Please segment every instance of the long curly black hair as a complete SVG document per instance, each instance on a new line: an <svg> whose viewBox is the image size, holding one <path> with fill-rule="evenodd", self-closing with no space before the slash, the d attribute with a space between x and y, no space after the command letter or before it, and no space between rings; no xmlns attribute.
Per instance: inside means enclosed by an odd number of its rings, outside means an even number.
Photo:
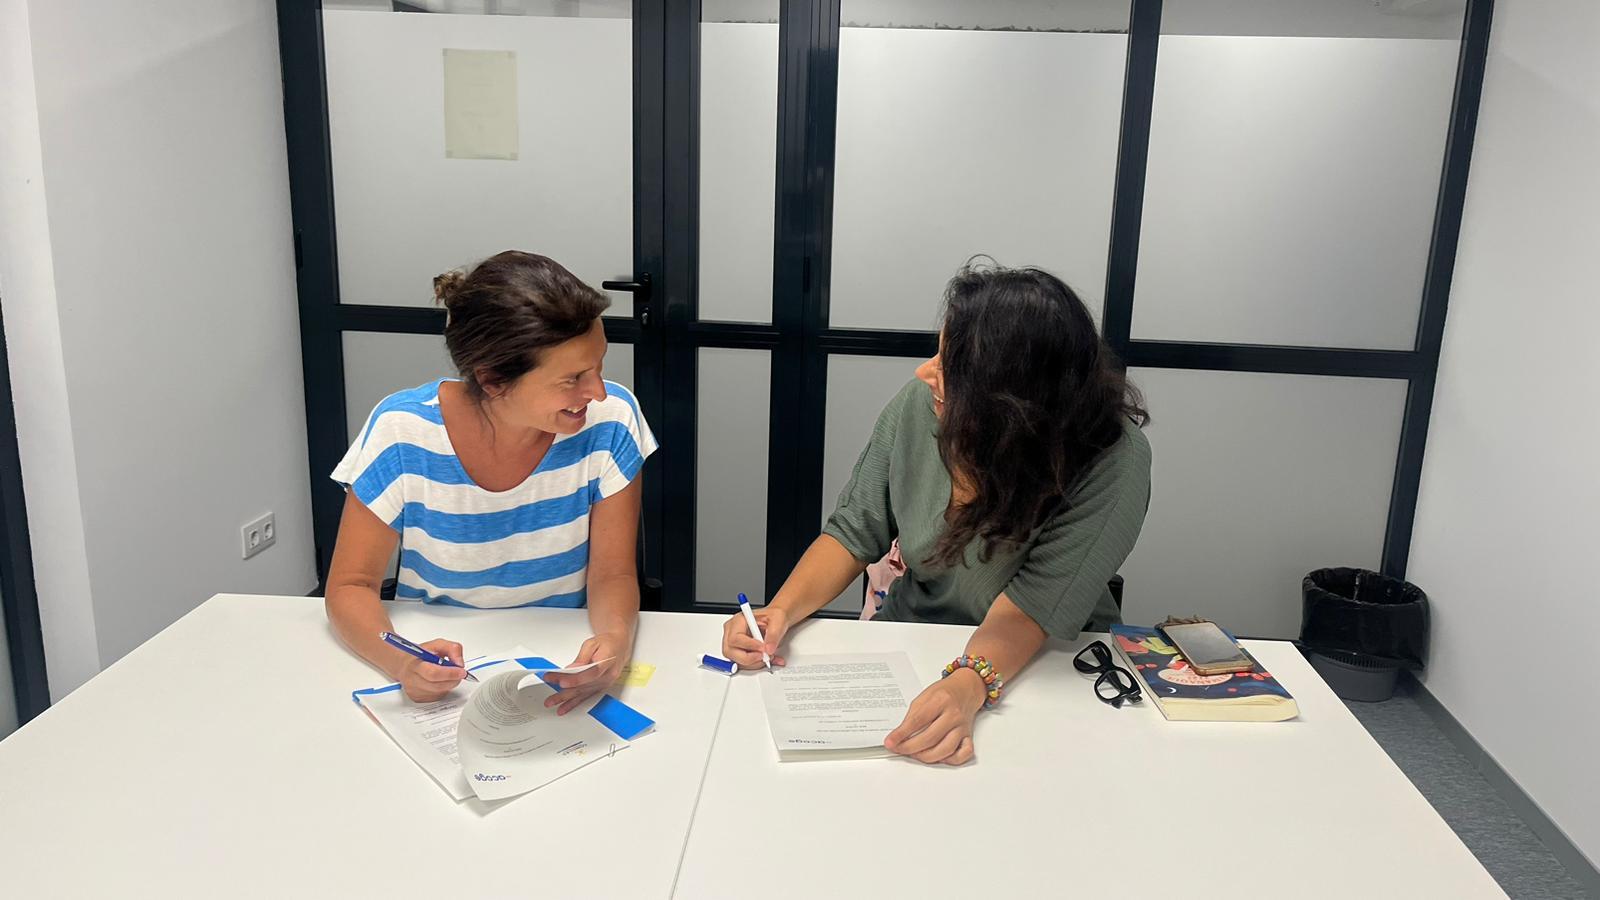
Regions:
<svg viewBox="0 0 1600 900"><path fill-rule="evenodd" d="M1140 391L1127 380L1123 366L1099 334L1084 302L1061 279L1036 268L1005 268L969 262L947 285L940 354L945 394L938 434L940 454L953 479L971 490L969 501L954 505L929 562L944 566L959 565L973 539L981 540L980 559L987 559L1003 544L1021 542L1060 507L1096 458L1117 442L1128 419L1142 427L1150 420Z"/></svg>

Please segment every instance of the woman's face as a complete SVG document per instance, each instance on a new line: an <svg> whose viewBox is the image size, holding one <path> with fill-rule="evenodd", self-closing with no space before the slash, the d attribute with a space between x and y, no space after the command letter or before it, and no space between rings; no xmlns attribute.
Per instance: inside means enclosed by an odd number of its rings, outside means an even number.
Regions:
<svg viewBox="0 0 1600 900"><path fill-rule="evenodd" d="M936 417L941 417L944 410L945 390L941 360L944 338L941 331L940 340L940 352L930 359L921 364L916 370L916 377L929 386L932 395L934 410Z"/></svg>
<svg viewBox="0 0 1600 900"><path fill-rule="evenodd" d="M588 403L604 400L607 396L602 378L602 367L607 345L601 320L596 319L587 333L544 350L540 364L511 383L510 387L493 396L496 412L514 426L529 427L558 434L575 434L585 425Z"/></svg>

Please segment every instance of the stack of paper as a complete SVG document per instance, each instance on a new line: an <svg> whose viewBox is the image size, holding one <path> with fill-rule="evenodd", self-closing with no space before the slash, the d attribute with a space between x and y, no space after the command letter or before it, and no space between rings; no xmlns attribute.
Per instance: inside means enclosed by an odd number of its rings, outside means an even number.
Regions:
<svg viewBox="0 0 1600 900"><path fill-rule="evenodd" d="M545 673L582 671L583 667L562 670L548 660L518 648L506 657L468 664L480 683L464 681L443 700L415 704L395 684L353 692L353 698L391 737L403 751L458 801L473 796L486 800L507 798L531 791L624 747L653 728L652 720L613 697L601 694L561 717L543 702L556 690L540 679Z"/></svg>
<svg viewBox="0 0 1600 900"><path fill-rule="evenodd" d="M908 656L902 651L890 653L811 656L790 659L789 664L759 675L769 727L781 761L820 759L865 759L892 755L882 744L887 735L903 721L910 703L921 691Z"/></svg>

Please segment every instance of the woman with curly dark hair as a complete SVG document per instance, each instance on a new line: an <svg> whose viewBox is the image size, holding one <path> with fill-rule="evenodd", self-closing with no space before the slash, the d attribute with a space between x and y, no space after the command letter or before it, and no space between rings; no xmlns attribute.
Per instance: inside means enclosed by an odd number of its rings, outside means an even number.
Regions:
<svg viewBox="0 0 1600 900"><path fill-rule="evenodd" d="M979 626L943 678L923 691L885 743L889 750L929 763L962 764L973 757L972 727L979 709L999 701L1005 679L1022 669L1049 636L1072 638L1084 629L1102 630L1118 616L1107 585L1133 547L1144 520L1150 489L1150 448L1140 429L1148 420L1139 395L1100 336L1085 305L1066 284L1042 270L966 267L948 284L939 350L883 411L830 520L771 602L757 616L765 642L751 638L739 614L725 622L723 652L743 667L762 667L764 652L781 665L780 646L789 628L831 601L896 542L907 572L892 584L876 617L893 620L971 624Z"/></svg>

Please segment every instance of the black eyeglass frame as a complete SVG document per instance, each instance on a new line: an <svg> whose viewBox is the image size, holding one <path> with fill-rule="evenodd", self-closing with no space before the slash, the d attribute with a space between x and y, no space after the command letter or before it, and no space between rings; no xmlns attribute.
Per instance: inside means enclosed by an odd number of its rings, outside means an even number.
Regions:
<svg viewBox="0 0 1600 900"><path fill-rule="evenodd" d="M1087 645L1074 656L1073 665L1081 674L1099 674L1094 683L1094 692L1097 698L1119 710L1124 703L1138 703L1142 701L1142 693L1137 679L1126 669L1116 664L1110 648L1102 641L1096 640ZM1113 690L1112 696L1106 696L1102 691L1102 685L1109 685ZM1092 656L1093 660L1085 659L1086 655Z"/></svg>

